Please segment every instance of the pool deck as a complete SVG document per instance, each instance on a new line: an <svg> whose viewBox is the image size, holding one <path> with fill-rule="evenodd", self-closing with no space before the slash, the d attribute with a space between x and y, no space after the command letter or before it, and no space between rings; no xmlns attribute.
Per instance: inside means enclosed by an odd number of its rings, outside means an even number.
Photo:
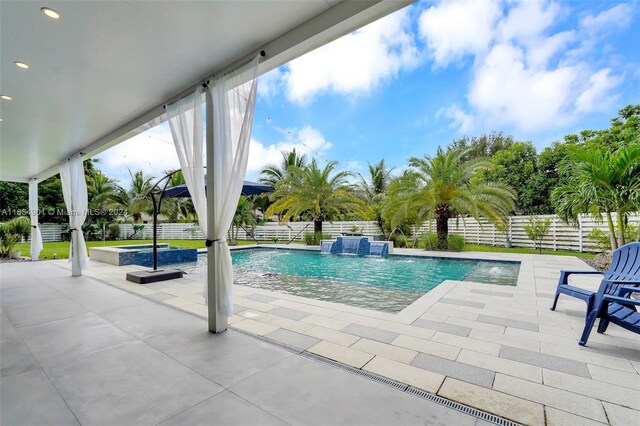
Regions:
<svg viewBox="0 0 640 426"><path fill-rule="evenodd" d="M562 296L555 312L549 310L560 269L590 270L579 258L564 256L479 253L444 254L407 249L396 249L396 253L494 260L511 260L522 261L517 287L454 281L446 281L397 314L386 313L241 286L235 286L236 313L230 320L231 327L287 346L302 354L311 353L525 424L576 425L602 424L625 425L634 424L640 415L640 338L611 324L606 334L592 333L587 347L581 347L576 343L584 325L585 304L581 301ZM133 266L120 267L93 262L86 276L197 316L206 317L202 296L202 283L195 277L141 286L123 280L126 272L141 268ZM600 276L574 277L572 283L587 288L596 289ZM52 261L58 266L69 268L66 261Z"/></svg>

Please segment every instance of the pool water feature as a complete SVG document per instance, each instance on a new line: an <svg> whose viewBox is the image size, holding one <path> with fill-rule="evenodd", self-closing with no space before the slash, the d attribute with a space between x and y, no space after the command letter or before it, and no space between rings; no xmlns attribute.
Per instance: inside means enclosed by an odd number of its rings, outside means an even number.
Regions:
<svg viewBox="0 0 640 426"><path fill-rule="evenodd" d="M391 243L386 241L379 241L369 242L369 237L362 237L342 236L330 241L326 240L321 241L320 247L321 245L320 254L334 254L349 255L366 256L387 257L389 254L389 247Z"/></svg>
<svg viewBox="0 0 640 426"><path fill-rule="evenodd" d="M387 258L346 256L326 256L314 251L263 249L236 249L232 253L236 284L282 292L310 298L388 312L398 312L446 280L459 280L512 286L516 284L520 266L519 262L494 261L402 256L391 256ZM197 263L175 265L187 273L203 275L206 265L206 256L199 256Z"/></svg>

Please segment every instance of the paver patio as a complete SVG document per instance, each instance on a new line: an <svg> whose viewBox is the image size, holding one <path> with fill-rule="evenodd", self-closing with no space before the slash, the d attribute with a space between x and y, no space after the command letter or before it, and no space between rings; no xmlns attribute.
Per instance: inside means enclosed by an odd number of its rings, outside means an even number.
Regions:
<svg viewBox="0 0 640 426"><path fill-rule="evenodd" d="M66 270L48 262L0 265L1 334L0 423L4 425L61 425L84 424L125 425L176 425L209 424L223 425L348 424L435 424L479 425L477 418L399 390L338 369L234 330L216 335L209 333L202 319L101 283L90 277L71 278Z"/></svg>
<svg viewBox="0 0 640 426"><path fill-rule="evenodd" d="M445 282L397 314L386 313L236 285L236 315L229 320L232 327L288 346L301 353L312 353L526 424L634 424L640 414L640 340L633 334L612 325L604 336L594 332L587 347L578 347L577 340L583 328L585 306L583 302L562 296L556 312L549 309L560 269L590 269L578 258L564 256L464 253L455 256L472 258L518 260L522 262L517 287L450 281ZM197 276L188 276L180 280L141 286L123 280L126 271L140 268L93 263L85 275L204 318L207 312L201 297L202 285ZM577 277L573 283L589 288L597 288L599 277ZM403 250L406 254L425 255L425 251ZM67 262L56 261L57 265L68 268ZM130 316L136 315L136 309L132 307Z"/></svg>

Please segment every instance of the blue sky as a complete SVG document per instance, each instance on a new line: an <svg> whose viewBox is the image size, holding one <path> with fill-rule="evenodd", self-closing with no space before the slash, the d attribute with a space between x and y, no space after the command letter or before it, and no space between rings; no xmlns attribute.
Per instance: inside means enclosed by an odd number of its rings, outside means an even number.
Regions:
<svg viewBox="0 0 640 426"><path fill-rule="evenodd" d="M551 1L454 1L421 1L310 53L262 76L259 82L247 179L255 180L261 168L280 159L280 150L293 148L318 158L321 164L329 160L338 160L343 169L364 173L367 163L385 159L390 166L402 168L408 157L434 153L436 149L465 134L476 135L495 130L513 135L516 139L532 141L540 149L570 133L585 129L606 128L619 109L627 104L640 102L640 6L639 2ZM102 170L126 183L127 168L140 169L157 177L165 170L178 166L167 126L160 126L101 154Z"/></svg>

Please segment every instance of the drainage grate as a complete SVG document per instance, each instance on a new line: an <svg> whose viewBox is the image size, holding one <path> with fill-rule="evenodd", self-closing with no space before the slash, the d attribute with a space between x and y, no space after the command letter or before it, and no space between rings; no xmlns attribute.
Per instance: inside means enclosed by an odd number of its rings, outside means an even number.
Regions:
<svg viewBox="0 0 640 426"><path fill-rule="evenodd" d="M457 402L406 385L380 376L375 374L358 369L305 351L298 355L315 360L334 367L392 387L430 401L447 407L500 426L520 426L520 424Z"/></svg>
<svg viewBox="0 0 640 426"><path fill-rule="evenodd" d="M301 356L315 360L349 372L389 386L405 391L409 387L406 385L383 377L340 363L337 362L306 351L300 354Z"/></svg>

